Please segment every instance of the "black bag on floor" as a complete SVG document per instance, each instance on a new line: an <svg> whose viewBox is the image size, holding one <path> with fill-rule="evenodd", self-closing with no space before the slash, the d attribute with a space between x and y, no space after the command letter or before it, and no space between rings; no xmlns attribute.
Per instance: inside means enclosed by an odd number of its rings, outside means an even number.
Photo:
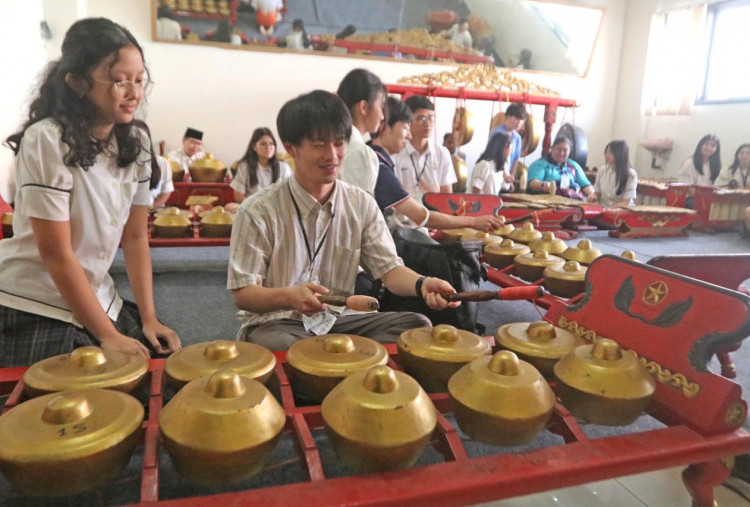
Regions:
<svg viewBox="0 0 750 507"><path fill-rule="evenodd" d="M440 244L422 232L413 229L397 228L392 232L398 253L402 258L406 266L423 275L444 279L460 292L477 290L482 277L482 269L478 259L481 249L481 242L466 242L446 244ZM424 314L432 321L433 325L442 324L449 324L458 328L482 334L484 329L477 329L477 315L478 307L476 302L463 302L457 309L450 308L440 311L431 310L420 298L397 296L385 290L380 298L381 311L411 311Z"/></svg>

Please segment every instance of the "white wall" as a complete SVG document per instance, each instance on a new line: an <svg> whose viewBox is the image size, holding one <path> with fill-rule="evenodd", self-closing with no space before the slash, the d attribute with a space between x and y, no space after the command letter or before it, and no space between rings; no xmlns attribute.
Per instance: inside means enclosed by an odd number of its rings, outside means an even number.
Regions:
<svg viewBox="0 0 750 507"><path fill-rule="evenodd" d="M143 45L148 65L156 85L146 105L146 116L156 140L166 139L168 150L177 146L186 126L203 129L206 149L228 163L242 155L253 128L269 125L274 131L277 111L286 100L315 88L335 90L341 78L351 69L360 66L370 69L387 82L395 82L401 77L452 69L443 65L419 63L261 52L174 43L151 42L151 2L147 0L45 0L45 16L54 30L56 47L47 49L49 54L59 54L60 36L73 20L72 13L108 17L128 27ZM523 78L557 90L565 97L576 99L582 105L574 112L562 107L558 112L558 123L553 130L553 135L562 121L573 121L587 132L591 154L589 165L599 165L603 158L600 151L612 137L618 81L618 65L625 23L625 2L617 0L599 0L586 2L605 7L602 27L588 76L584 78L541 73L517 73ZM472 100L468 105L475 118L477 127L474 140L463 148L467 153L470 167L484 148L491 115L508 105ZM438 123L436 131L442 140L442 133L450 131L455 101L441 98L437 108ZM542 126L543 107L534 107L533 112ZM526 160L530 162L538 157L538 151ZM0 135L8 135L4 127ZM31 87L32 79L25 86Z"/></svg>
<svg viewBox="0 0 750 507"><path fill-rule="evenodd" d="M685 159L692 155L698 141L707 133L717 133L721 142L723 166L729 165L738 145L750 141L750 103L695 105L689 115L671 116L645 116L642 93L647 49L647 39L653 13L658 11L695 3L691 0L639 0L628 2L625 25L625 36L622 51L613 137L625 138L631 146L631 158L641 177L658 178L676 178L680 166ZM666 161L658 159L663 169L655 170L650 168L652 154L643 148L637 147L639 141L655 138L674 138L674 148Z"/></svg>
<svg viewBox="0 0 750 507"><path fill-rule="evenodd" d="M35 82L45 62L44 42L41 38L39 24L43 18L41 0L27 0L23 2L17 2L13 0L0 0L0 19L14 21L4 23L4 28L0 32L0 45L3 55L3 65L5 69L0 96L0 143L4 141L9 135L15 132L24 118L29 102L28 92L31 84ZM0 149L0 195L8 202L12 201L13 159L12 151L3 145Z"/></svg>

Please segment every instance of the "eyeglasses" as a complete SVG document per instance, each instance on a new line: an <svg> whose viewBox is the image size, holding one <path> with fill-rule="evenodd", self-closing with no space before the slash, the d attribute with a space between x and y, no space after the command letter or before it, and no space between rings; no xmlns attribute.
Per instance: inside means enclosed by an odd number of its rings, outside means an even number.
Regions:
<svg viewBox="0 0 750 507"><path fill-rule="evenodd" d="M430 116L420 115L415 118L415 122L416 121L420 123L434 123L435 119L434 116Z"/></svg>
<svg viewBox="0 0 750 507"><path fill-rule="evenodd" d="M95 78L92 79L99 82L108 83L117 94L121 96L125 96L133 93L137 90L143 92L144 96L148 96L153 87L154 82L148 79L143 79L134 81L126 80L117 81Z"/></svg>

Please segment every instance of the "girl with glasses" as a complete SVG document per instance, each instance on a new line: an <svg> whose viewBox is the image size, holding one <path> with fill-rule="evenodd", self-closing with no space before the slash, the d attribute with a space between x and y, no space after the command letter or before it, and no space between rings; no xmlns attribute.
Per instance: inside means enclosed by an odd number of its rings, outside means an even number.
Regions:
<svg viewBox="0 0 750 507"><path fill-rule="evenodd" d="M127 29L105 18L90 18L75 22L64 36L61 58L49 66L21 130L6 140L16 155L17 192L15 196L14 237L0 242L0 358L1 367L29 365L46 357L69 352L80 346L91 345L150 357L148 346L160 354L180 349L179 336L158 321L154 309L151 263L147 227L151 167L148 136L133 123L135 113L143 98L147 73L140 45ZM108 272L118 248L122 247L136 304L121 299Z"/></svg>

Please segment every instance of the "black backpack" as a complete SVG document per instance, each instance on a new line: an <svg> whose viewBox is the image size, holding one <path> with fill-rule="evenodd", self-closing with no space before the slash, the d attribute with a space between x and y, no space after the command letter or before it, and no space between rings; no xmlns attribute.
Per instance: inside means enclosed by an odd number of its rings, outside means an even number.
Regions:
<svg viewBox="0 0 750 507"><path fill-rule="evenodd" d="M437 242L419 230L403 228L396 228L392 233L398 254L403 260L405 265L422 275L444 279L460 292L477 290L482 277L482 268L479 261L482 243L478 241L443 244ZM381 289L378 282L369 288L364 280L359 280L357 292L376 296L380 301L380 311L410 311L423 314L429 318L433 324L449 324L461 329L482 334L485 329L478 329L477 320L478 307L476 302L463 302L457 309L450 308L440 311L431 310L420 298L399 296L392 294L386 289Z"/></svg>

